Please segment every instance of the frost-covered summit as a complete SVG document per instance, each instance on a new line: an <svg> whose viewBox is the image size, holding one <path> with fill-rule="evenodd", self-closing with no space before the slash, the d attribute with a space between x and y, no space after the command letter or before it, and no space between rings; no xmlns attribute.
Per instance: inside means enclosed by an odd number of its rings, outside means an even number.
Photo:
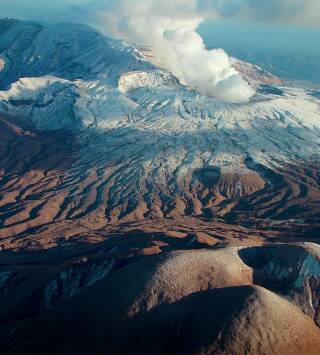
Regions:
<svg viewBox="0 0 320 355"><path fill-rule="evenodd" d="M108 38L86 26L66 23L52 25L10 20L1 20L0 55L2 66L0 73L0 86L5 90L0 93L0 110L26 119L41 129L94 127L104 129L130 129L143 132L177 136L181 138L191 134L202 142L204 136L210 136L208 147L206 143L187 147L198 155L204 155L207 164L216 164L226 159L237 164L249 156L264 162L273 158L286 160L307 158L318 154L319 122L319 100L303 89L298 89L273 86L269 83L281 84L280 80L246 63L235 61L235 66L251 84L257 87L257 95L246 105L227 104L200 94L182 85L173 75L150 62L142 52L120 41ZM213 148L213 154L208 153L207 148Z"/></svg>

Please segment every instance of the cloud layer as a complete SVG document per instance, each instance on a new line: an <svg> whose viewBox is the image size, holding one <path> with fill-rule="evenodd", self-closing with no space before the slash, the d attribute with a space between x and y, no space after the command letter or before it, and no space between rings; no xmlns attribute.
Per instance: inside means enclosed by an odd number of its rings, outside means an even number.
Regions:
<svg viewBox="0 0 320 355"><path fill-rule="evenodd" d="M234 18L248 21L265 22L296 25L320 26L320 0L199 0L199 5L203 11L213 11L215 15L221 18Z"/></svg>
<svg viewBox="0 0 320 355"><path fill-rule="evenodd" d="M91 11L98 10L102 10L122 9L124 15L141 13L150 12L150 7L155 5L158 11L159 15L166 17L173 17L171 12L179 11L181 16L188 17L200 16L201 18L212 17L244 19L242 20L253 21L274 22L284 24L292 24L320 26L320 0L175 0L169 1L163 0L159 1L147 0L142 1L124 0L57 0L53 1L33 0L0 0L0 16L23 17L27 17L31 19L37 18L42 18L45 20L64 20L72 18L79 21ZM81 7L86 12L77 12Z"/></svg>

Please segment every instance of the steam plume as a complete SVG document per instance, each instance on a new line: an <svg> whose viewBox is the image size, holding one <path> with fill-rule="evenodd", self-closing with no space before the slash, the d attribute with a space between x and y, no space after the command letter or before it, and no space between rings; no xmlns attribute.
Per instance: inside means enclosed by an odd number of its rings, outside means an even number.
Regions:
<svg viewBox="0 0 320 355"><path fill-rule="evenodd" d="M152 46L159 62L165 68L173 73L183 84L187 85L205 95L217 98L232 103L240 103L247 102L254 94L254 90L240 76L232 66L229 56L221 49L207 50L201 37L195 30L204 19L204 15L201 11L197 0L164 0L160 2L155 0L137 0L133 2L129 0L106 0L101 9L101 2L97 2L95 14L104 31L111 35L121 37L133 42Z"/></svg>

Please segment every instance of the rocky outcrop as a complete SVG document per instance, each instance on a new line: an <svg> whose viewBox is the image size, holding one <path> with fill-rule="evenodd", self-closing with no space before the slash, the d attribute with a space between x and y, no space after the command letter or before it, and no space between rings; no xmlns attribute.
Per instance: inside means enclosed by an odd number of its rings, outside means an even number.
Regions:
<svg viewBox="0 0 320 355"><path fill-rule="evenodd" d="M233 63L233 67L237 70L246 81L254 86L263 83L261 84L280 86L285 84L283 80L258 66L250 64L250 63L234 59Z"/></svg>
<svg viewBox="0 0 320 355"><path fill-rule="evenodd" d="M313 318L318 326L320 322L319 315L319 310L320 290L319 286L320 272L320 248L317 244L305 243L307 244L290 246L283 245L271 247L243 249L239 252L245 262L254 267L254 282L258 284L280 293L292 302L296 304L306 313Z"/></svg>
<svg viewBox="0 0 320 355"><path fill-rule="evenodd" d="M47 310L62 302L69 300L84 288L90 287L106 276L112 269L114 265L114 261L106 261L101 263L87 263L83 265L78 265L61 271L57 278L51 281L45 288L43 297L44 299L44 305Z"/></svg>

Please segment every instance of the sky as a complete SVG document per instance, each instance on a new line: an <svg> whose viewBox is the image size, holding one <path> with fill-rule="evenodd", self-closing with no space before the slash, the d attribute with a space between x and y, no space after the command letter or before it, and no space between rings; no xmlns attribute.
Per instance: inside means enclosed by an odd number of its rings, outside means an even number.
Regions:
<svg viewBox="0 0 320 355"><path fill-rule="evenodd" d="M319 42L320 34L320 27L314 26L304 26L293 24L282 25L274 23L247 21L225 19L223 20L209 20L200 25L198 31L204 39L207 48L213 48L222 47L232 56L258 65L285 80L309 83L314 84L319 88L320 82L320 46Z"/></svg>
<svg viewBox="0 0 320 355"><path fill-rule="evenodd" d="M203 18L213 18L239 20L247 22L260 22L284 25L311 26L320 27L320 0L207 0L173 0L169 2L165 0L160 1L148 0L58 0L51 1L36 0L0 0L0 16L19 17L57 21L64 19L69 19L79 20L83 17L84 11L81 15L70 8L74 6L85 6L87 14L92 10L99 10L104 11L117 8L134 10L148 7L150 4L163 11L164 7L173 12L174 16L178 11L188 16L200 16Z"/></svg>
<svg viewBox="0 0 320 355"><path fill-rule="evenodd" d="M228 20L207 20L198 29L202 36L206 38L211 46L210 41L214 42L218 45L235 46L237 41L237 46L245 46L266 49L280 49L306 51L315 52L319 53L320 47L317 43L320 37L320 27L299 26L291 25L284 25L265 23Z"/></svg>

